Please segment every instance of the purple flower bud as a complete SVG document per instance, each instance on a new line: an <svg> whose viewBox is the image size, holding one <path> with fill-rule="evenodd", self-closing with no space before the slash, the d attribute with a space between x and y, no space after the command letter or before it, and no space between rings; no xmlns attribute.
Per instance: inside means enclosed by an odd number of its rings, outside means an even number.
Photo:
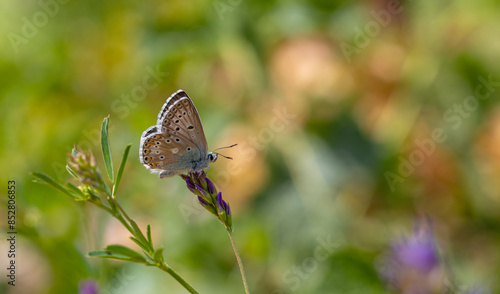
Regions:
<svg viewBox="0 0 500 294"><path fill-rule="evenodd" d="M199 196L198 195L198 199L200 203L204 206L209 206L209 205L204 199Z"/></svg>
<svg viewBox="0 0 500 294"><path fill-rule="evenodd" d="M212 194L216 193L216 191L215 187L212 182L213 181L211 181L207 178L205 178L205 179L207 183L207 188L210 194Z"/></svg>
<svg viewBox="0 0 500 294"><path fill-rule="evenodd" d="M188 188L193 194L197 195L200 203L203 207L218 217L220 221L224 223L226 227L232 230L232 225L231 214L229 206L222 198L222 193L220 192L217 193L215 186L211 180L207 178L205 172L201 171L202 172L191 172L187 175L180 175L185 181Z"/></svg>
<svg viewBox="0 0 500 294"><path fill-rule="evenodd" d="M204 189L199 185L197 184L195 184L197 191L198 191L203 195L206 197L208 197L208 195Z"/></svg>
<svg viewBox="0 0 500 294"><path fill-rule="evenodd" d="M82 281L79 286L79 294L98 294L98 287L96 282L92 280L84 280L86 281Z"/></svg>
<svg viewBox="0 0 500 294"><path fill-rule="evenodd" d="M217 207L220 212L224 211L224 206L223 202L224 202L222 199L222 194L220 191L217 195Z"/></svg>
<svg viewBox="0 0 500 294"><path fill-rule="evenodd" d="M196 193L197 190L195 184L190 180L192 179L189 178L185 179L186 183L186 184L188 188L192 193Z"/></svg>

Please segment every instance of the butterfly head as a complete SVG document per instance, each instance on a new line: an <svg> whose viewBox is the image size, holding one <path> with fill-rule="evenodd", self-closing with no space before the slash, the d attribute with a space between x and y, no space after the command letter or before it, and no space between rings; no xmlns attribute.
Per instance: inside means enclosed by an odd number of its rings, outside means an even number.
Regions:
<svg viewBox="0 0 500 294"><path fill-rule="evenodd" d="M210 163L212 163L216 161L218 157L218 153L210 152L207 154L207 158Z"/></svg>
<svg viewBox="0 0 500 294"><path fill-rule="evenodd" d="M226 156L214 151L221 149L230 148L235 146L238 144L232 144L234 145L218 148L213 151L214 152L209 152L207 156L207 159L211 162L215 162L217 160L218 156L219 155L227 159L231 159L232 160L234 158Z"/></svg>

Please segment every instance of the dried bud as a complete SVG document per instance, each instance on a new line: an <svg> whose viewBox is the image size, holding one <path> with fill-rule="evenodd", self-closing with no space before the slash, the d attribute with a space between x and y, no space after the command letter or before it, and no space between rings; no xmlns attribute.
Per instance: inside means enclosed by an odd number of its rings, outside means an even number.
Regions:
<svg viewBox="0 0 500 294"><path fill-rule="evenodd" d="M81 150L75 146L72 152L72 154L68 154L68 167L74 174L83 187L89 186L97 190L97 191L106 192L106 186L102 179L101 174L97 166L95 156L90 152L86 152Z"/></svg>

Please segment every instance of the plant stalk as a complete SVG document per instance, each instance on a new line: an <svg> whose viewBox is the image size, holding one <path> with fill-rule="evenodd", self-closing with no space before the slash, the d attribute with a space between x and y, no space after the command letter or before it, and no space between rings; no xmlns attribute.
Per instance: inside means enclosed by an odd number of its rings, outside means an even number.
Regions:
<svg viewBox="0 0 500 294"><path fill-rule="evenodd" d="M248 287L247 280L246 282L246 277L241 259L234 240L232 233L230 229L226 227L233 249L234 253L236 257L242 279L243 284L245 291L246 294L250 294Z"/></svg>
<svg viewBox="0 0 500 294"><path fill-rule="evenodd" d="M164 263L158 264L157 263L157 267L162 270L169 274L175 279L186 289L191 293L195 294L199 294L193 287L180 276L172 269L163 262Z"/></svg>

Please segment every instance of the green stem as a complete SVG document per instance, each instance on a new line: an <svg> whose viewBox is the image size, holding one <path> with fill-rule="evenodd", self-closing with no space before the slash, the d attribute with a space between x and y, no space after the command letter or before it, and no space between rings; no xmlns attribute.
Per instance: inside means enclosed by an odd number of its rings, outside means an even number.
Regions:
<svg viewBox="0 0 500 294"><path fill-rule="evenodd" d="M200 294L194 288L179 275L172 269L163 262L163 263L157 265L158 268L164 271L169 274L175 279L186 289L191 293L196 294Z"/></svg>
<svg viewBox="0 0 500 294"><path fill-rule="evenodd" d="M102 205L95 204L105 210L112 215L121 222L132 235L139 239L144 237L143 233L139 232L140 236L136 235L138 234L130 224L128 224L132 222L131 218L127 215L125 211L118 203L115 199L111 198L110 201L112 201L115 206L119 209L119 213L116 213L114 210ZM172 269L164 263L156 264L157 267L170 275L176 280L187 290L191 293L196 294L200 294L193 287L178 274ZM148 242L145 242L145 244L151 251L146 253L153 259L152 255L155 251L153 247L152 249Z"/></svg>
<svg viewBox="0 0 500 294"><path fill-rule="evenodd" d="M236 257L243 283L245 291L246 294L248 294L250 293L248 287L244 270L243 265L233 237L232 234L231 230L227 227L226 227L233 249L234 252Z"/></svg>

